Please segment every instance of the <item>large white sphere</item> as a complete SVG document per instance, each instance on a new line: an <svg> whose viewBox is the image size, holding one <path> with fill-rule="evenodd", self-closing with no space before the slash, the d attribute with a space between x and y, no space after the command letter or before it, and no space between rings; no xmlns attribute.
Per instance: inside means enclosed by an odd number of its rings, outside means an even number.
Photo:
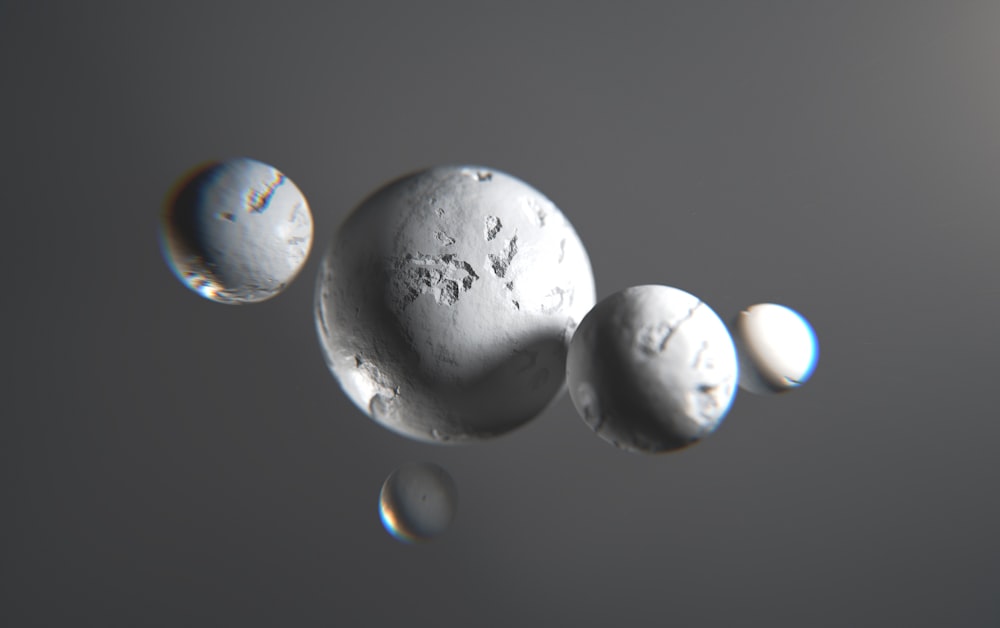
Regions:
<svg viewBox="0 0 1000 628"><path fill-rule="evenodd" d="M398 468L386 479L380 492L379 503L380 518L386 530L396 539L405 542L416 542L429 540L445 532L453 520L457 509L458 495L456 486L450 474L439 466L432 463L419 463Z"/></svg>
<svg viewBox="0 0 1000 628"><path fill-rule="evenodd" d="M601 301L584 318L573 336L567 358L567 383L573 403L587 424L604 440L622 449L650 453L679 449L700 440L715 430L728 412L737 388L738 368L735 347L724 323L710 307L696 297L679 289L657 285L644 285L625 289Z"/></svg>
<svg viewBox="0 0 1000 628"><path fill-rule="evenodd" d="M345 392L360 409L384 426L415 439L448 443L493 437L512 430L538 415L563 388L567 344L573 330L595 301L594 283L588 256L573 227L553 203L528 184L494 169L470 167L435 167L390 182L361 203L338 229L324 256L316 284L315 319L326 362Z"/></svg>
<svg viewBox="0 0 1000 628"><path fill-rule="evenodd" d="M193 172L179 182L164 211L162 229L164 252L174 273L188 287L209 300L234 304L258 302L273 297L285 289L300 271L308 255L313 238L312 217L307 202L299 188L281 172L266 164L250 159L241 158L208 165Z"/></svg>
<svg viewBox="0 0 1000 628"><path fill-rule="evenodd" d="M739 313L733 322L733 332L740 359L740 387L748 391L759 394L769 394L785 392L797 388L810 378L815 368L819 351L818 342L812 327L802 315L788 307L770 303L763 303L750 306Z"/></svg>

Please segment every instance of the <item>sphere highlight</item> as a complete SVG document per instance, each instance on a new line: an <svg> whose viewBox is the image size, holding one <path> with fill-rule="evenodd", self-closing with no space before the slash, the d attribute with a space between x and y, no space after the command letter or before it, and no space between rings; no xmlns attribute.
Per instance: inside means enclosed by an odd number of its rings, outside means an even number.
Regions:
<svg viewBox="0 0 1000 628"><path fill-rule="evenodd" d="M740 359L740 387L750 392L763 395L787 392L800 386L810 379L815 369L819 354L819 344L812 326L801 314L786 306L770 303L763 303L750 306L739 313L733 322L733 332Z"/></svg>

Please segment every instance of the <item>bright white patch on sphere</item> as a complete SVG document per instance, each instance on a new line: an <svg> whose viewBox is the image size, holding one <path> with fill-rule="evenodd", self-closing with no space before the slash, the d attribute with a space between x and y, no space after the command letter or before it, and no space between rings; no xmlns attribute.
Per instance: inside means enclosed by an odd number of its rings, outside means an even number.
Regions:
<svg viewBox="0 0 1000 628"><path fill-rule="evenodd" d="M445 443L488 438L511 431L541 413L563 388L568 338L595 301L593 276L587 253L570 223L552 202L528 184L504 173L480 167L437 167L391 181L360 204L338 229L323 258L316 285L315 314L317 329L327 364L349 398L377 422L401 434L420 440Z"/></svg>
<svg viewBox="0 0 1000 628"><path fill-rule="evenodd" d="M725 417L737 390L738 366L735 348L724 322L706 304L687 292L667 286L645 285L625 289L601 301L585 317L573 336L567 359L567 383L573 403L587 424L604 440L622 449L650 453L679 449L700 440L714 431Z"/></svg>
<svg viewBox="0 0 1000 628"><path fill-rule="evenodd" d="M175 275L188 287L207 299L232 304L259 302L275 296L285 289L300 271L309 253L313 236L312 218L307 201L297 186L281 172L266 164L250 159L241 158L213 164L197 169L179 182L164 211L162 229L164 252Z"/></svg>
<svg viewBox="0 0 1000 628"><path fill-rule="evenodd" d="M396 539L405 542L415 542L429 540L445 532L453 520L457 508L458 496L455 484L451 476L440 466L430 463L420 463L399 468L389 475L380 491L379 506L380 518L386 530Z"/></svg>
<svg viewBox="0 0 1000 628"><path fill-rule="evenodd" d="M790 308L778 304L764 303L750 306L737 315L733 324L733 332L740 358L740 388L759 394L779 393L794 389L807 381L813 373L818 357L818 343L812 327L804 317Z"/></svg>

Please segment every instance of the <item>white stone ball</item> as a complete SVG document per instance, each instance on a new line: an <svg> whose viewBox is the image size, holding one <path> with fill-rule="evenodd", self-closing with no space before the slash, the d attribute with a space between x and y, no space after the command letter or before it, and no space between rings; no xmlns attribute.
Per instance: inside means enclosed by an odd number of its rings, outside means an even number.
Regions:
<svg viewBox="0 0 1000 628"><path fill-rule="evenodd" d="M738 313L733 322L733 333L740 359L740 387L750 392L763 395L787 392L804 384L811 376L818 360L819 348L817 338L811 325L801 314L786 306L770 303L763 303L750 306Z"/></svg>
<svg viewBox="0 0 1000 628"><path fill-rule="evenodd" d="M423 441L446 443L484 439L509 432L541 413L564 387L566 349L573 330L595 301L594 281L588 256L572 225L552 202L526 183L496 170L471 166L449 166L429 169L392 181L363 201L340 226L323 257L316 285L315 318L321 347L329 368L353 402L378 423L401 434Z"/></svg>
<svg viewBox="0 0 1000 628"><path fill-rule="evenodd" d="M285 175L271 166L251 159L241 158L212 164L198 169L181 180L165 208L162 227L164 251L171 269L184 285L209 300L232 304L254 303L268 299L282 292L298 274L307 259L313 236L313 222L308 203L299 188Z"/></svg>
<svg viewBox="0 0 1000 628"><path fill-rule="evenodd" d="M567 359L567 384L573 403L589 427L602 439L624 450L648 453L668 451L685 447L712 433L723 420L731 405L737 388L738 362L733 342L724 323L708 305L685 291L661 285L643 285L625 289L601 301L586 315L573 336Z"/></svg>

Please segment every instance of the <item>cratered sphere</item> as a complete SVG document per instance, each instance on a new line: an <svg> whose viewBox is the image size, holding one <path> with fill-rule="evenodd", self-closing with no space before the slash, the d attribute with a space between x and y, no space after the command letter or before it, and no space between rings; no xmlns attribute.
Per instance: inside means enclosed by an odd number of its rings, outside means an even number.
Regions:
<svg viewBox="0 0 1000 628"><path fill-rule="evenodd" d="M422 441L446 443L484 439L509 432L538 415L564 387L566 346L574 328L595 302L594 282L588 256L572 225L553 203L531 186L503 172L480 167L436 167L394 180L363 201L342 223L323 257L315 292L315 317L320 343L328 366L350 399L374 420L396 432Z"/></svg>
<svg viewBox="0 0 1000 628"><path fill-rule="evenodd" d="M386 478L380 493L379 502L380 518L386 530L397 540L408 542L426 541L438 536L447 530L454 518L457 507L458 497L456 486L451 476L440 466L430 463L419 463L398 468Z"/></svg>
<svg viewBox="0 0 1000 628"><path fill-rule="evenodd" d="M738 365L734 344L723 321L700 299L682 290L661 285L644 285L625 289L601 301L584 318L573 336L567 358L567 384L574 405L590 428L605 441L625 450L649 453L668 451L685 447L712 433L726 416L737 389Z"/></svg>
<svg viewBox="0 0 1000 628"><path fill-rule="evenodd" d="M801 314L786 306L770 303L762 303L749 306L736 315L732 327L740 362L739 386L747 391L762 395L786 392L801 386L811 377L818 359L819 348L816 336L811 325Z"/></svg>
<svg viewBox="0 0 1000 628"><path fill-rule="evenodd" d="M209 300L232 304L259 302L277 295L289 285L301 269L309 253L313 236L312 218L308 204L301 191L288 177L271 166L251 159L240 158L200 167L180 180L165 207L161 226L164 253L171 268L184 285Z"/></svg>

